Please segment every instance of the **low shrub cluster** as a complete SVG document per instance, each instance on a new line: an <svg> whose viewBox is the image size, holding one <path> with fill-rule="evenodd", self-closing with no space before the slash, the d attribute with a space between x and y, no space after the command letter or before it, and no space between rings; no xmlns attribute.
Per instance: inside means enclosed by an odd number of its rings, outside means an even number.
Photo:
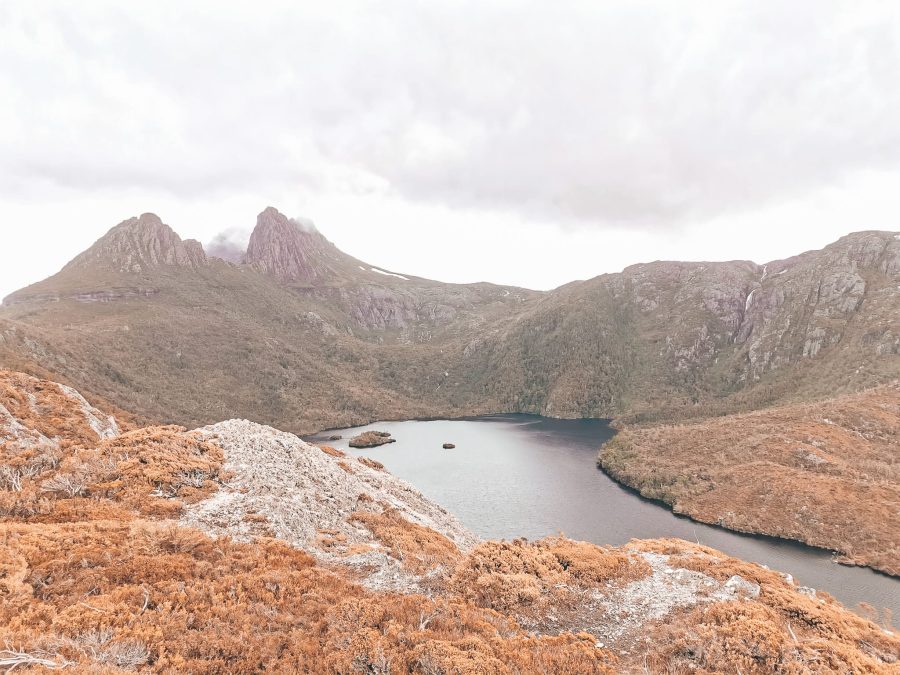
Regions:
<svg viewBox="0 0 900 675"><path fill-rule="evenodd" d="M50 522L119 518L129 511L155 517L176 517L184 504L196 502L212 493L226 476L222 473L223 451L212 443L199 440L178 426L141 428L94 444L90 447L40 445L23 450L0 447L0 484L0 513L0 517L10 520Z"/></svg>
<svg viewBox="0 0 900 675"><path fill-rule="evenodd" d="M479 606L502 610L514 610L540 614L553 599L573 588L595 588L607 583L623 584L645 576L650 572L649 564L623 550L601 547L556 536L533 543L522 539L507 542L487 541L476 547L457 567L451 582L453 589L463 597Z"/></svg>
<svg viewBox="0 0 900 675"><path fill-rule="evenodd" d="M128 670L148 668L156 672L230 673L234 672L431 673L611 673L612 657L587 635L529 637L509 618L454 598L431 600L419 595L372 594L335 573L318 568L309 555L269 538L241 545L224 538L214 540L196 531L137 519L129 523L1 524L0 534L0 641L23 653L77 665L74 671L95 672L104 664Z"/></svg>
<svg viewBox="0 0 900 675"><path fill-rule="evenodd" d="M646 636L645 655L652 672L718 673L722 672L765 673L851 672L866 673L900 672L900 641L892 631L880 629L870 621L844 609L827 594L820 592L802 593L781 573L727 556L705 546L672 539L630 542L629 549L670 555L668 564L702 573L723 582L737 575L760 586L760 595L755 602L723 602L698 606L676 620L653 626Z"/></svg>
<svg viewBox="0 0 900 675"><path fill-rule="evenodd" d="M350 521L362 524L386 547L392 557L402 562L407 569L416 574L423 574L439 566L450 566L461 557L460 551L450 539L432 529L408 521L395 509L386 506L382 512L358 511L352 514Z"/></svg>

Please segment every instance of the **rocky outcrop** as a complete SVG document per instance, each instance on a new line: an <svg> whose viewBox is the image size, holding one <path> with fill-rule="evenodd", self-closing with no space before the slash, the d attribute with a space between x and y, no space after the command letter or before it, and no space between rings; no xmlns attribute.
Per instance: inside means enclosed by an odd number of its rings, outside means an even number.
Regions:
<svg viewBox="0 0 900 675"><path fill-rule="evenodd" d="M186 267L201 267L208 263L201 243L193 239L183 240L155 214L145 213L139 217L126 220L115 227L91 247L68 264L66 269L95 265L125 273L141 273L158 266L171 265Z"/></svg>
<svg viewBox="0 0 900 675"><path fill-rule="evenodd" d="M469 550L479 540L444 509L427 499L412 486L384 471L379 465L364 458L357 459L330 448L323 449L305 442L294 435L242 420L231 420L197 430L196 434L205 441L211 441L225 451L225 467L233 476L219 492L188 509L181 522L217 535L228 535L244 542L259 534L261 522L266 532L305 550L324 561L336 560L346 565L371 568L376 574L367 582L380 588L408 589L418 582L386 553L366 526L366 515L396 514L409 523L429 529L448 539L460 550Z"/></svg>
<svg viewBox="0 0 900 675"><path fill-rule="evenodd" d="M367 431L352 438L349 442L350 447L357 448L369 448L376 447L387 444L393 443L397 440L392 438L390 433L375 431Z"/></svg>
<svg viewBox="0 0 900 675"><path fill-rule="evenodd" d="M17 372L0 370L0 446L5 446L6 450L23 450L39 445L56 446L63 440L89 445L118 435L120 431L115 418L102 412L94 407L77 391L71 387Z"/></svg>
<svg viewBox="0 0 900 675"><path fill-rule="evenodd" d="M256 226L251 235L244 260L264 272L285 281L307 283L326 281L336 275L340 267L345 266L341 253L312 226L287 217L272 207L268 207L258 215Z"/></svg>

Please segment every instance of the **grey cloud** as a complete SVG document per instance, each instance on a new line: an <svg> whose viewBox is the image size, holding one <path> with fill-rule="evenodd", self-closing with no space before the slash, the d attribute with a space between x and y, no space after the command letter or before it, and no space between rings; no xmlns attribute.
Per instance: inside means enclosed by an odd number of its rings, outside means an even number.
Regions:
<svg viewBox="0 0 900 675"><path fill-rule="evenodd" d="M900 18L891 3L627 2L490 2L422 3L404 0L386 9L361 2L306 4L274 2L243 14L225 6L211 15L167 1L133 11L113 2L26 4L0 17L0 99L9 103L0 114L0 167L10 186L41 178L77 190L148 185L195 197L237 190L260 190L275 185L310 191L394 190L409 200L514 211L556 222L649 229L672 226L798 196L865 170L896 169L900 160Z"/></svg>
<svg viewBox="0 0 900 675"><path fill-rule="evenodd" d="M290 218L290 221L299 227L302 231L307 232L316 232L317 230L316 226L313 220L309 218L301 216Z"/></svg>
<svg viewBox="0 0 900 675"><path fill-rule="evenodd" d="M232 227L224 230L215 235L204 247L207 254L225 260L238 263L243 261L252 231L249 229ZM299 216L290 218L291 222L297 225L302 231L309 232L317 231L314 221L308 217Z"/></svg>
<svg viewBox="0 0 900 675"><path fill-rule="evenodd" d="M243 261L250 235L250 232L244 229L229 228L214 236L212 240L204 246L206 253L210 256L216 257L232 262L239 263Z"/></svg>

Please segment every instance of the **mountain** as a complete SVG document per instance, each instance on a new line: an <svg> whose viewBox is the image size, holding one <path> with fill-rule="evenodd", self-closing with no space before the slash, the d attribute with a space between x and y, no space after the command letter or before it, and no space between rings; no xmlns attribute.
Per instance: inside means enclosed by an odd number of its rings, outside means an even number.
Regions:
<svg viewBox="0 0 900 675"><path fill-rule="evenodd" d="M0 439L0 448L0 666L25 672L61 669L83 672L221 673L262 671L312 673L553 673L579 675L621 672L891 672L896 669L900 638L845 608L824 593L796 585L790 576L682 540L635 540L623 547L604 547L557 537L536 541L478 541L444 510L372 461L306 443L295 436L241 419L190 431L174 426L121 429L116 420L64 385L0 370Z"/></svg>
<svg viewBox="0 0 900 675"><path fill-rule="evenodd" d="M870 231L851 234L823 249L763 265L742 261L715 263L654 262L543 292L485 284L448 284L388 271L344 254L314 229L267 208L259 216L242 264L206 256L198 243L184 240L150 213L121 223L53 277L10 295L0 309L0 357L6 365L58 377L149 419L198 426L234 415L300 432L389 418L515 411L570 417L599 416L634 422L708 416L852 392L900 377L900 240L895 233Z"/></svg>
<svg viewBox="0 0 900 675"><path fill-rule="evenodd" d="M348 276L352 278L359 277L355 269L360 263L342 253L312 226L302 224L295 220L289 219L271 206L259 214L244 257L245 262L268 274L287 282L311 285Z"/></svg>
<svg viewBox="0 0 900 675"><path fill-rule="evenodd" d="M762 266L748 262L704 263L654 262L558 288L526 311L507 330L472 346L481 356L481 365L473 371L489 373L484 385L508 408L564 416L615 416L628 420L679 418L754 408L771 402L822 397L900 378L900 236L887 232L861 232L847 236L824 249Z"/></svg>
<svg viewBox="0 0 900 675"><path fill-rule="evenodd" d="M195 240L183 240L155 214L146 213L138 217L124 221L110 230L102 239L67 265L66 269L89 269L93 267L105 267L123 273L141 273L163 265L198 267L208 263L201 244Z"/></svg>

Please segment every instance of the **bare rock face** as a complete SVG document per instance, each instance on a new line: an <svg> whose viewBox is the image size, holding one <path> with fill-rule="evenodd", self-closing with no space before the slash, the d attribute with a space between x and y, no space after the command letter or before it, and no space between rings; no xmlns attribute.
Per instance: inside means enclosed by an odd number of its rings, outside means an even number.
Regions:
<svg viewBox="0 0 900 675"><path fill-rule="evenodd" d="M287 281L309 283L324 280L334 275L342 263L342 254L313 227L288 218L272 207L268 207L257 216L257 224L250 238L245 258L246 262L271 275Z"/></svg>
<svg viewBox="0 0 900 675"><path fill-rule="evenodd" d="M119 435L120 431L115 419L92 406L79 392L69 386L41 379L22 373L0 370L0 447L13 454L37 446L58 447L61 439L85 445Z"/></svg>
<svg viewBox="0 0 900 675"><path fill-rule="evenodd" d="M890 232L859 232L845 237L824 249L768 264L747 298L743 320L735 341L746 346L748 377L758 380L765 372L779 368L797 360L817 357L824 350L840 346L860 352L880 354L893 352L896 343L894 330L900 306L898 293L900 241ZM885 329L859 336L854 333L854 323L865 302L868 314L885 318L870 322L872 326L882 325Z"/></svg>
<svg viewBox="0 0 900 675"><path fill-rule="evenodd" d="M66 269L94 265L99 265L125 273L142 273L151 268L167 265L173 265L196 268L207 264L207 259L201 244L195 240L183 240L155 214L146 213L137 218L131 218L117 225L91 247L68 264Z"/></svg>

